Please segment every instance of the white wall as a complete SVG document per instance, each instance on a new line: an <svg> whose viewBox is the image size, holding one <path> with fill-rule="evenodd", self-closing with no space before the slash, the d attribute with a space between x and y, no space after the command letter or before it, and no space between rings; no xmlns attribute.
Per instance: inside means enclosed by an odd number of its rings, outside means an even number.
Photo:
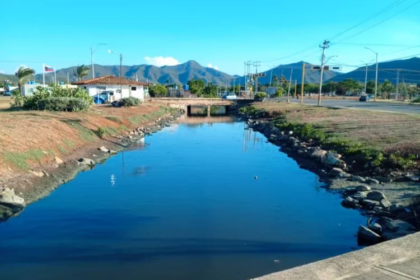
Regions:
<svg viewBox="0 0 420 280"><path fill-rule="evenodd" d="M90 96L95 96L99 93L105 90L108 91L112 91L114 92L114 96L112 100L109 101L111 101L120 100L118 99L129 97L134 97L138 98L143 101L144 101L144 90L143 86L122 86L122 95L121 93L117 93L121 88L121 86L117 85L80 85L79 88L86 88L87 91ZM132 88L136 88L136 90L132 90ZM97 87L101 88L98 91Z"/></svg>

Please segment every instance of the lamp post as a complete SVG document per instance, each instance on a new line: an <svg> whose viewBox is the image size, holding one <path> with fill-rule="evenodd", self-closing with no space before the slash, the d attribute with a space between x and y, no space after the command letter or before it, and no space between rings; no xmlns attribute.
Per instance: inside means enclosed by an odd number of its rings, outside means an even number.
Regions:
<svg viewBox="0 0 420 280"><path fill-rule="evenodd" d="M372 48L365 47L365 49L372 51L376 56L376 67L375 84L375 88L374 101L376 102L378 87L378 53L371 49Z"/></svg>
<svg viewBox="0 0 420 280"><path fill-rule="evenodd" d="M120 92L122 98L122 66L123 56L121 52L120 54L120 71L119 75L120 81ZM111 54L117 54L111 50L109 50L107 51Z"/></svg>
<svg viewBox="0 0 420 280"><path fill-rule="evenodd" d="M365 80L364 93L367 94L367 86L368 70L368 64L372 62L374 60L372 60L368 62L367 63L361 60L361 62L365 64L366 66L365 76Z"/></svg>
<svg viewBox="0 0 420 280"><path fill-rule="evenodd" d="M93 55L97 50L99 46L104 45L108 45L105 43L99 43L94 50L92 47L90 48L91 52L91 62L92 74L92 78L95 78L94 65L94 60Z"/></svg>

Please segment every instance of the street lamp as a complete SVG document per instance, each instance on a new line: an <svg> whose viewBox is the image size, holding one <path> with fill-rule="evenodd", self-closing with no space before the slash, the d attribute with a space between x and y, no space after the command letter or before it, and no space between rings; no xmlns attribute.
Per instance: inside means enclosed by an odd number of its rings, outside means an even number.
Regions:
<svg viewBox="0 0 420 280"><path fill-rule="evenodd" d="M94 65L93 53L97 51L96 50L100 47L98 46L104 45L108 45L105 43L99 43L94 50L91 46L91 62L92 74L92 78L95 78Z"/></svg>
<svg viewBox="0 0 420 280"><path fill-rule="evenodd" d="M368 70L368 66L372 61L373 63L373 58L371 61L367 62L365 62L361 60L362 63L366 65L365 78L365 83L364 92L366 95L367 91L367 86Z"/></svg>
<svg viewBox="0 0 420 280"><path fill-rule="evenodd" d="M376 102L378 86L378 53L371 49L372 48L365 47L365 49L372 51L374 54L375 52L376 58L376 67L375 84L375 88L374 101Z"/></svg>
<svg viewBox="0 0 420 280"><path fill-rule="evenodd" d="M120 89L121 99L122 97L122 66L123 56L120 52L120 75L119 73L120 81ZM117 54L114 51L110 50L108 50L108 53L113 54Z"/></svg>

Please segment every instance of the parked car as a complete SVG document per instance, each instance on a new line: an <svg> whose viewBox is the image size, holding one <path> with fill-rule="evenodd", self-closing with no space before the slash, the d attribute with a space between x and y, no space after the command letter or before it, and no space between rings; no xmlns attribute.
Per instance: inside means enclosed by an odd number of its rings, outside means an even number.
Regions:
<svg viewBox="0 0 420 280"><path fill-rule="evenodd" d="M369 96L365 95L361 95L359 99L359 102L368 102L369 100Z"/></svg>
<svg viewBox="0 0 420 280"><path fill-rule="evenodd" d="M232 100L238 99L237 98L236 94L232 92L233 93L229 93L222 96L223 99Z"/></svg>

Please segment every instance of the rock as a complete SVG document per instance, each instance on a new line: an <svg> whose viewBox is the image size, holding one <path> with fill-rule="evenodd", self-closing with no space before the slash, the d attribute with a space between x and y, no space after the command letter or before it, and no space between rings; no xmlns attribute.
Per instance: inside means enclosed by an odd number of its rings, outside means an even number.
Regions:
<svg viewBox="0 0 420 280"><path fill-rule="evenodd" d="M366 183L369 184L378 184L381 183L377 180L372 178L367 177L366 179Z"/></svg>
<svg viewBox="0 0 420 280"><path fill-rule="evenodd" d="M414 182L418 182L420 180L420 176L416 175L406 175L405 178Z"/></svg>
<svg viewBox="0 0 420 280"><path fill-rule="evenodd" d="M353 175L351 179L353 180L351 181L357 182L364 183L367 181L362 177Z"/></svg>
<svg viewBox="0 0 420 280"><path fill-rule="evenodd" d="M32 174L38 177L44 177L45 174L43 172L31 171L30 171Z"/></svg>
<svg viewBox="0 0 420 280"><path fill-rule="evenodd" d="M367 198L367 194L369 193L368 191L362 192L358 191L360 192L358 192L352 196L354 197L353 198L359 201L359 202Z"/></svg>
<svg viewBox="0 0 420 280"><path fill-rule="evenodd" d="M289 135L293 135L293 131L289 131L288 133Z"/></svg>
<svg viewBox="0 0 420 280"><path fill-rule="evenodd" d="M377 223L374 223L369 225L369 229L373 231L378 234L381 234L382 230L382 229L381 225Z"/></svg>
<svg viewBox="0 0 420 280"><path fill-rule="evenodd" d="M43 171L41 172L45 175L43 176L49 177L50 176L46 171Z"/></svg>
<svg viewBox="0 0 420 280"><path fill-rule="evenodd" d="M91 159L87 158L81 158L77 161L81 164L89 166L93 166L95 165L95 161Z"/></svg>
<svg viewBox="0 0 420 280"><path fill-rule="evenodd" d="M55 157L55 161L57 165L58 164L59 165L64 163L63 160L58 157Z"/></svg>
<svg viewBox="0 0 420 280"><path fill-rule="evenodd" d="M374 191L369 193L368 192L367 199L371 200L380 201L384 199L387 199L384 194L378 191Z"/></svg>
<svg viewBox="0 0 420 280"><path fill-rule="evenodd" d="M365 185L360 185L356 187L356 190L360 192L370 192L371 190L371 188L369 186Z"/></svg>
<svg viewBox="0 0 420 280"><path fill-rule="evenodd" d="M3 205L14 209L18 209L18 210L23 208L27 205L26 204L23 198L20 197L15 194L14 189L6 188L0 188L0 205Z"/></svg>
<svg viewBox="0 0 420 280"><path fill-rule="evenodd" d="M380 202L373 200L365 199L361 201L361 204L366 207L373 208L377 206L380 206Z"/></svg>
<svg viewBox="0 0 420 280"><path fill-rule="evenodd" d="M338 168L334 168L329 172L329 176L334 177L340 179L345 179L350 177L351 175L343 171L342 169Z"/></svg>
<svg viewBox="0 0 420 280"><path fill-rule="evenodd" d="M318 147L316 147L316 149L315 147L310 155L310 157L314 158L315 159L320 162L323 162L325 157L327 153L327 151L323 150Z"/></svg>
<svg viewBox="0 0 420 280"><path fill-rule="evenodd" d="M358 203L358 201L349 196L344 200L342 201L342 205L346 207L354 208L357 207Z"/></svg>
<svg viewBox="0 0 420 280"><path fill-rule="evenodd" d="M404 211L405 207L403 204L399 203L395 203L393 204L392 204L390 208L392 212L400 211Z"/></svg>
<svg viewBox="0 0 420 280"><path fill-rule="evenodd" d="M323 160L324 164L328 166L340 167L341 168L346 168L346 163L340 159L341 157L341 155L329 152L328 151Z"/></svg>
<svg viewBox="0 0 420 280"><path fill-rule="evenodd" d="M402 231L415 231L416 229L413 225L407 222L400 220L398 220L386 219L386 229L393 232Z"/></svg>
<svg viewBox="0 0 420 280"><path fill-rule="evenodd" d="M385 208L390 208L392 205L389 201L388 199L382 199L380 202L381 206Z"/></svg>
<svg viewBox="0 0 420 280"><path fill-rule="evenodd" d="M102 146L99 148L97 149L103 152L108 153L109 151L106 147Z"/></svg>
<svg viewBox="0 0 420 280"><path fill-rule="evenodd" d="M380 177L376 179L381 183L389 183L393 182L393 179L390 178Z"/></svg>
<svg viewBox="0 0 420 280"><path fill-rule="evenodd" d="M111 154L117 154L117 151L111 150L107 151Z"/></svg>
<svg viewBox="0 0 420 280"><path fill-rule="evenodd" d="M359 227L358 234L358 238L375 243L377 243L381 241L382 240L381 236L376 233L368 228L364 226L360 225Z"/></svg>
<svg viewBox="0 0 420 280"><path fill-rule="evenodd" d="M405 231L407 232L401 231L394 232L388 231L382 233L382 236L385 241L387 241L403 237L407 235L415 233L414 231Z"/></svg>

